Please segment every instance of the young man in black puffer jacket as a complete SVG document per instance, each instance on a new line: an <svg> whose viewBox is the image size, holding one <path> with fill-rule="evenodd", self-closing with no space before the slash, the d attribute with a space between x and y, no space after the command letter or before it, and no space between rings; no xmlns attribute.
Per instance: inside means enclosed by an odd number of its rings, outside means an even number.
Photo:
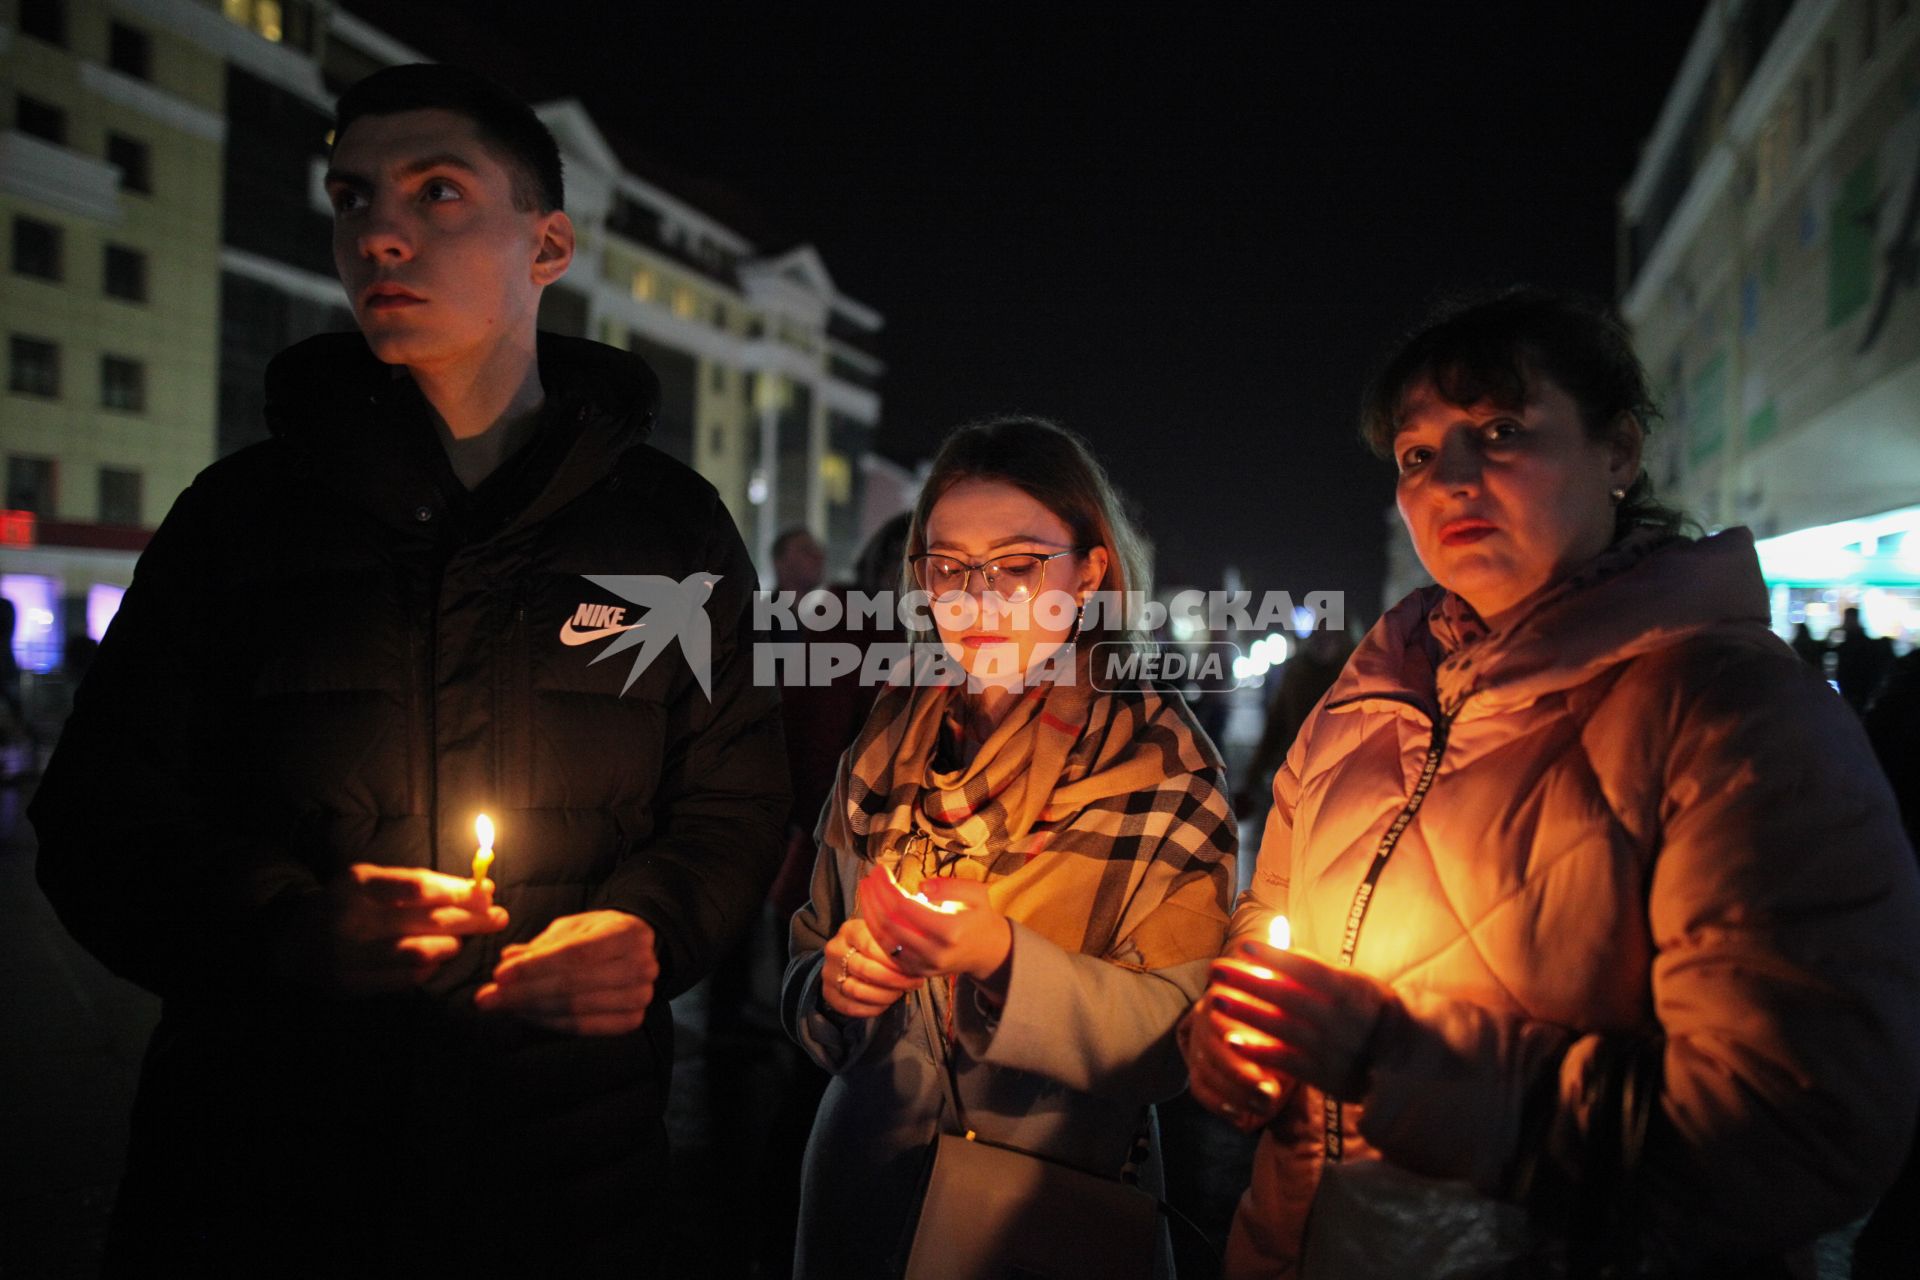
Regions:
<svg viewBox="0 0 1920 1280"><path fill-rule="evenodd" d="M779 856L787 796L775 691L752 684L749 557L718 494L696 474L645 444L658 386L645 364L622 351L534 331L540 291L564 273L574 251L554 141L528 108L470 72L421 65L378 72L341 97L329 173L336 263L363 332L319 337L281 353L267 374L271 440L216 463L196 480L152 539L34 802L42 884L72 933L114 969L165 998L141 1082L108 1270L136 1274L353 1274L541 1271L556 1263L657 1271L672 1033L667 1000L699 979L755 915ZM478 814L496 824L498 857L482 883L470 879Z"/></svg>

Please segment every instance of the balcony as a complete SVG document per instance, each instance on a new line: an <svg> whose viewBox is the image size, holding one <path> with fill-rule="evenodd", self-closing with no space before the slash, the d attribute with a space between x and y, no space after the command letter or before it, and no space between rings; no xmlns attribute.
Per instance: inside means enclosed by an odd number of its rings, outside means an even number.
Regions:
<svg viewBox="0 0 1920 1280"><path fill-rule="evenodd" d="M0 191L79 216L116 224L121 220L118 168L100 160L15 130L0 132Z"/></svg>

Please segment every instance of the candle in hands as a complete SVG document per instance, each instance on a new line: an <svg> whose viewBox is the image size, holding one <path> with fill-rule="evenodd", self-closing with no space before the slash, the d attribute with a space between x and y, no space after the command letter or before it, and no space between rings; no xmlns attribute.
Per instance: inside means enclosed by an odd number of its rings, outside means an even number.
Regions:
<svg viewBox="0 0 1920 1280"><path fill-rule="evenodd" d="M926 897L923 891L907 895L890 866L885 868L888 879L895 889L911 900L942 914L954 914L966 909L966 905L961 901L949 899L935 902Z"/></svg>
<svg viewBox="0 0 1920 1280"><path fill-rule="evenodd" d="M1291 937L1290 922L1284 914L1276 914L1269 922L1266 941L1269 946L1279 950L1290 950ZM1269 1047L1275 1043L1271 1038L1250 1028L1242 1029L1237 1027L1224 1035L1227 1042L1237 1048ZM1281 1084L1271 1075L1267 1075L1258 1081L1258 1089L1268 1097L1276 1099L1281 1095ZM1255 973L1264 979L1271 980L1278 977L1272 970L1256 966Z"/></svg>
<svg viewBox="0 0 1920 1280"><path fill-rule="evenodd" d="M475 828L478 845L472 863L472 878L476 894L483 889L494 858L494 828L489 817L483 813L476 818Z"/></svg>

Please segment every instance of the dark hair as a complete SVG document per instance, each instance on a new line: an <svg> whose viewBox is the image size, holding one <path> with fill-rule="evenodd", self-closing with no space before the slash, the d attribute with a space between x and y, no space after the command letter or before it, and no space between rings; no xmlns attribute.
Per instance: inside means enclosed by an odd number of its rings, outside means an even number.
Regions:
<svg viewBox="0 0 1920 1280"><path fill-rule="evenodd" d="M1390 460L1409 394L1427 384L1444 400L1463 409L1486 401L1515 411L1524 405L1532 379L1549 378L1578 404L1589 437L1605 440L1623 416L1632 418L1649 434L1659 414L1625 326L1607 309L1578 297L1522 286L1488 296L1449 300L1409 333L1370 380L1361 406L1360 433L1374 453ZM1639 526L1676 532L1688 524L1684 514L1657 501L1644 465L1616 509L1615 538Z"/></svg>
<svg viewBox="0 0 1920 1280"><path fill-rule="evenodd" d="M1007 416L968 423L952 433L936 457L912 513L906 548L908 557L926 552L928 516L939 499L960 481L973 479L1006 482L1034 498L1067 525L1076 547L1106 547L1109 567L1096 589L1124 603L1128 592L1145 594L1149 589L1148 545L1135 526L1106 473L1083 438L1057 424L1032 416ZM1103 607L1091 615L1082 637L1087 642L1137 640L1125 610Z"/></svg>
<svg viewBox="0 0 1920 1280"><path fill-rule="evenodd" d="M912 521L912 512L904 511L884 521L869 537L856 558L853 574L856 587L871 594L893 590L898 583L904 568L905 551Z"/></svg>
<svg viewBox="0 0 1920 1280"><path fill-rule="evenodd" d="M565 207L561 156L553 135L530 107L487 77L458 66L420 63L395 66L372 73L348 88L337 100L332 136L335 149L353 122L367 115L386 115L415 110L444 109L469 119L487 147L509 170L515 207L527 212L548 213Z"/></svg>
<svg viewBox="0 0 1920 1280"><path fill-rule="evenodd" d="M805 526L794 526L783 531L776 536L771 546L771 557L776 560L783 555L790 544L802 537L811 536L811 530Z"/></svg>

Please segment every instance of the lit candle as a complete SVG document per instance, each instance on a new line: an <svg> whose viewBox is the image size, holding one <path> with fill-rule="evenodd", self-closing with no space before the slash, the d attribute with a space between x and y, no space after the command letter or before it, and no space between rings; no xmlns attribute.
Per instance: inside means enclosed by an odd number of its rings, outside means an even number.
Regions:
<svg viewBox="0 0 1920 1280"><path fill-rule="evenodd" d="M942 914L954 914L966 909L965 904L957 900L946 900L936 903L927 898L923 892L907 894L892 868L883 866L890 884L905 897Z"/></svg>
<svg viewBox="0 0 1920 1280"><path fill-rule="evenodd" d="M1280 950L1289 950L1291 938L1290 922L1284 914L1276 914L1270 921L1267 940L1269 945Z"/></svg>
<svg viewBox="0 0 1920 1280"><path fill-rule="evenodd" d="M472 878L476 892L482 887L487 878L494 856L494 829L490 818L483 813L476 818L475 828L478 845L472 863Z"/></svg>
<svg viewBox="0 0 1920 1280"><path fill-rule="evenodd" d="M1255 1031L1237 1029L1226 1033L1227 1042L1237 1048L1270 1048L1280 1043L1271 1037ZM1277 914L1270 920L1267 932L1268 945L1280 950L1289 950L1291 939L1290 922L1284 914ZM1281 1096L1282 1088L1278 1080L1271 1075L1264 1075L1257 1083L1258 1090L1268 1098L1276 1100ZM1278 976L1271 971L1261 967L1255 971L1268 980Z"/></svg>
<svg viewBox="0 0 1920 1280"><path fill-rule="evenodd" d="M1268 945L1278 950L1290 950L1290 924L1285 914L1276 914L1269 922L1266 939ZM1278 977L1275 972L1263 966L1250 965L1251 972L1260 979L1270 981Z"/></svg>

